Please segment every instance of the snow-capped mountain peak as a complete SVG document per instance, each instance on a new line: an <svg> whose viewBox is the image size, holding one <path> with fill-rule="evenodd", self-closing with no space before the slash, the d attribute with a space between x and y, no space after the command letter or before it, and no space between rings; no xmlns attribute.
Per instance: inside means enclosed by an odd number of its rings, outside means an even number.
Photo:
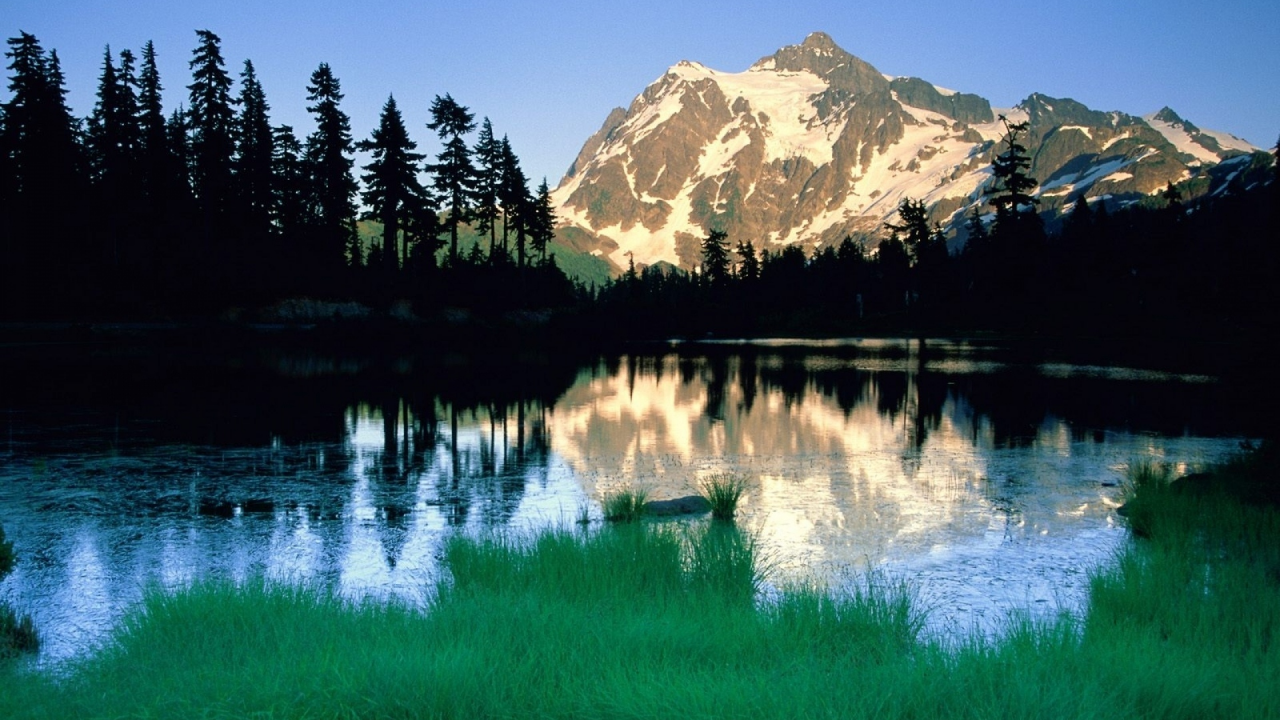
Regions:
<svg viewBox="0 0 1280 720"><path fill-rule="evenodd" d="M673 66L632 101L630 108L612 110L601 129L588 140L552 197L563 224L558 234L563 242L606 257L618 268L664 261L692 268L700 261L699 241L711 228L727 231L731 242L750 241L759 249L795 243L810 247L836 242L851 233L876 241L905 198L924 200L934 219L946 225L979 203L1005 126L998 117L1029 124L1029 145L1043 205L1048 211L1063 210L1081 198L1138 199L1231 156L1257 149L1232 136L1200 130L1167 108L1145 118L1094 111L1072 100L1033 94L1013 109L994 109L979 96L938 87L918 78L888 76L840 48L828 34L812 33L799 45L785 47L740 72L722 72L688 60Z"/></svg>

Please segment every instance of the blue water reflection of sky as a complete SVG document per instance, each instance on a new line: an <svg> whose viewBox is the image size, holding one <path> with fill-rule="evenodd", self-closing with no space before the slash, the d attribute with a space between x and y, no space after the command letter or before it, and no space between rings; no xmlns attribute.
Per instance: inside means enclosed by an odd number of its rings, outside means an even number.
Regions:
<svg viewBox="0 0 1280 720"><path fill-rule="evenodd" d="M456 406L436 396L347 405L340 440L287 442L278 434L259 445L113 441L122 431L110 408L91 408L42 431L24 410L7 413L11 439L0 473L0 518L21 559L0 595L33 616L44 638L44 659L73 658L106 638L149 588L174 588L209 578L267 578L330 588L352 599L389 599L422 606L439 577L441 544L452 532L529 532L549 524L569 523L583 510L600 523L600 500L614 490L640 487L657 499L694 493L701 480L732 473L748 486L738 521L758 536L775 586L812 580L837 587L872 569L916 583L938 629L995 628L1015 608L1046 612L1080 608L1090 568L1107 561L1127 537L1114 512L1126 466L1140 459L1171 463L1180 473L1225 457L1241 438L1220 432L1196 432L1192 414L1200 412L1195 386L1213 379L1105 371L1081 365L1024 368L1007 378L1005 367L962 349L922 358L910 350L871 358L812 348L800 353L696 351L618 358L583 367L556 399ZM1187 395L1185 432L1148 429L1103 399L1132 391L1135 382ZM46 430L62 438L57 444L28 440Z"/></svg>

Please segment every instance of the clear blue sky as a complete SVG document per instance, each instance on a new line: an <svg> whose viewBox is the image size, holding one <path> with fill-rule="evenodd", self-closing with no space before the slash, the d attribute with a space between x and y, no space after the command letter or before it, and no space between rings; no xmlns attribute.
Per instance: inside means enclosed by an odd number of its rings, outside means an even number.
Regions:
<svg viewBox="0 0 1280 720"><path fill-rule="evenodd" d="M305 107L305 85L318 63L329 62L342 84L356 139L367 138L389 93L393 93L420 148L434 153L439 147L424 126L432 96L448 92L509 137L528 174L555 186L585 139L595 131L613 106L625 106L668 67L686 58L723 71L737 71L818 29L829 33L840 46L888 74L918 76L947 88L980 94L999 107L1010 107L1033 92L1076 99L1098 110L1146 114L1168 105L1201 127L1232 133L1263 147L1274 147L1280 131L1280 3L1276 0L1219 0L1211 3L1176 0L1081 0L1053 3L995 0L977 4L928 0L871 3L843 0L612 3L605 0L524 3L491 1L379 0L372 2L313 0L2 0L0 22L7 38L24 29L58 52L67 76L71 109L81 117L91 111L104 46L138 51L148 38L156 43L167 107L185 101L196 28L219 34L229 71L238 77L244 58L252 59L272 105L272 122L292 124L301 137L313 129Z"/></svg>

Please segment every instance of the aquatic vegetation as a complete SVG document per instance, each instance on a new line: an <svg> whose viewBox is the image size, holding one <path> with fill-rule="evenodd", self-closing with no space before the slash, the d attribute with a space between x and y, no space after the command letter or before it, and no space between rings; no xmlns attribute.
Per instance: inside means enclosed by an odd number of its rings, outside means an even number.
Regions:
<svg viewBox="0 0 1280 720"><path fill-rule="evenodd" d="M701 494L710 504L713 518L720 520L733 520L738 504L746 490L746 485L743 479L735 475L713 475L701 481L698 486Z"/></svg>
<svg viewBox="0 0 1280 720"><path fill-rule="evenodd" d="M628 523L635 522L645 515L645 504L648 499L648 494L646 490L629 488L607 494L602 501L603 516L607 521Z"/></svg>
<svg viewBox="0 0 1280 720"><path fill-rule="evenodd" d="M20 616L6 603L0 602L0 659L8 658L24 652L33 652L39 649L39 639L30 616ZM0 580L10 573L16 561L11 542L7 541L2 527L0 527Z"/></svg>

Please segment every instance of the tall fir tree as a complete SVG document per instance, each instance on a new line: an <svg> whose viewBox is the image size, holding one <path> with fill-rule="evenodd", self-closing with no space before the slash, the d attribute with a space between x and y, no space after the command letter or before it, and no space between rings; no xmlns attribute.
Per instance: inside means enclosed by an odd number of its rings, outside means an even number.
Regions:
<svg viewBox="0 0 1280 720"><path fill-rule="evenodd" d="M509 232L519 226L525 213L524 208L528 194L528 180L524 173L507 137L505 135L500 143L501 167L501 177L499 191L499 198L502 207L503 225L503 252L509 254Z"/></svg>
<svg viewBox="0 0 1280 720"><path fill-rule="evenodd" d="M283 244L287 254L297 254L301 251L298 245L307 225L307 197L309 181L302 145L291 126L283 125L273 128L272 155L272 190L271 213L272 227L284 240Z"/></svg>
<svg viewBox="0 0 1280 720"><path fill-rule="evenodd" d="M162 95L162 87L158 71L156 53L152 41L147 41L142 50L142 65L139 76L138 113L140 162L144 178L144 190L149 196L157 193L156 185L165 182L165 177L170 171L170 154L166 137Z"/></svg>
<svg viewBox="0 0 1280 720"><path fill-rule="evenodd" d="M139 132L138 121L137 80L133 67L133 55L127 50L121 52L119 69L115 67L109 46L105 51L96 104L88 122L88 146L95 201L95 232L100 244L94 256L116 287L115 294L136 292L140 281L135 263L140 260L134 237L140 213L140 192L137 175Z"/></svg>
<svg viewBox="0 0 1280 720"><path fill-rule="evenodd" d="M1029 175L1031 159L1026 146L1022 142L1021 136L1028 131L1028 122L1011 123L1002 115L998 117L1004 126L1005 131L1002 141L1006 147L992 162L992 174L994 182L987 192L988 201L996 208L996 223L993 230L996 234L1013 232L1026 233L1027 225L1039 221L1035 210L1040 201L1029 194L1039 183Z"/></svg>
<svg viewBox="0 0 1280 720"><path fill-rule="evenodd" d="M447 93L443 98L437 95L431 106L432 121L426 127L436 132L445 145L437 157L437 163L428 166L428 171L433 174L433 183L448 210L448 216L443 220L450 236L449 259L451 264L456 264L458 259L458 227L469 220L475 200L476 184L476 171L471 160L471 152L462 137L475 130L474 115L464 106L458 103Z"/></svg>
<svg viewBox="0 0 1280 720"><path fill-rule="evenodd" d="M396 248L403 221L413 216L416 206L423 202L424 192L418 178L419 164L426 156L415 152L417 145L410 138L393 96L384 104L378 128L374 130L370 139L357 144L358 150L372 153L372 161L362 168L367 171L362 177L366 189L362 195L363 202L369 208L364 217L380 221L383 226L383 261L388 272L393 274L399 264L407 266L409 261L408 238L406 234L403 252L398 256Z"/></svg>
<svg viewBox="0 0 1280 720"><path fill-rule="evenodd" d="M233 191L232 178L233 157L235 152L235 117L230 94L232 80L225 69L218 35L206 30L198 30L199 43L189 64L193 74L193 82L188 87L190 105L186 114L191 146L191 173L194 196L200 213L204 244L201 250L206 259L220 267L225 255L225 248L215 246L229 230Z"/></svg>
<svg viewBox="0 0 1280 720"><path fill-rule="evenodd" d="M701 242L702 259L701 274L704 281L712 285L723 285L729 277L729 246L726 233L720 230L712 229Z"/></svg>
<svg viewBox="0 0 1280 720"><path fill-rule="evenodd" d="M321 63L311 77L308 87L308 110L316 119L316 130L307 138L305 156L310 175L310 202L316 246L313 250L313 262L326 282L333 282L338 271L347 264L358 264L358 257L352 251L358 241L355 225L356 209L354 199L358 187L352 175L353 160L350 155L354 149L349 117L339 107L343 98L340 83L327 63Z"/></svg>
<svg viewBox="0 0 1280 720"><path fill-rule="evenodd" d="M547 263L547 252L549 244L554 238L557 219L551 200L548 184L545 176L538 188L531 210L529 233L533 250L538 253L543 264Z"/></svg>
<svg viewBox="0 0 1280 720"><path fill-rule="evenodd" d="M753 282L759 279L760 273L760 262L752 241L744 243L740 240L735 251L739 258L738 278L747 282Z"/></svg>
<svg viewBox="0 0 1280 720"><path fill-rule="evenodd" d="M496 258L497 232L497 222L500 215L500 194L502 182L502 142L495 138L489 117L484 117L473 152L476 162L477 177L475 217L477 232L481 234L489 233L491 260Z"/></svg>
<svg viewBox="0 0 1280 720"><path fill-rule="evenodd" d="M257 243L270 232L273 201L273 131L269 118L270 107L251 61L245 59L241 79L238 102L240 110L236 127L235 183L239 198L238 205L242 214L241 226L247 238Z"/></svg>
<svg viewBox="0 0 1280 720"><path fill-rule="evenodd" d="M175 153L174 140L170 135L163 107L161 83L154 44L149 40L143 47L138 96L138 169L140 180L141 210L147 237L145 253L154 259L152 272L157 274L156 281L172 277L180 257L173 240L186 234L187 212L191 203L189 185L186 175L185 156ZM168 272L161 272L161 267L167 267Z"/></svg>
<svg viewBox="0 0 1280 720"><path fill-rule="evenodd" d="M79 141L80 127L65 103L65 83L56 51L46 53L34 35L23 32L7 41L10 100L4 104L0 143L7 151L6 186L11 210L21 210L6 220L3 261L3 311L57 312L61 308L82 301L93 278L81 225L86 220L86 170Z"/></svg>

